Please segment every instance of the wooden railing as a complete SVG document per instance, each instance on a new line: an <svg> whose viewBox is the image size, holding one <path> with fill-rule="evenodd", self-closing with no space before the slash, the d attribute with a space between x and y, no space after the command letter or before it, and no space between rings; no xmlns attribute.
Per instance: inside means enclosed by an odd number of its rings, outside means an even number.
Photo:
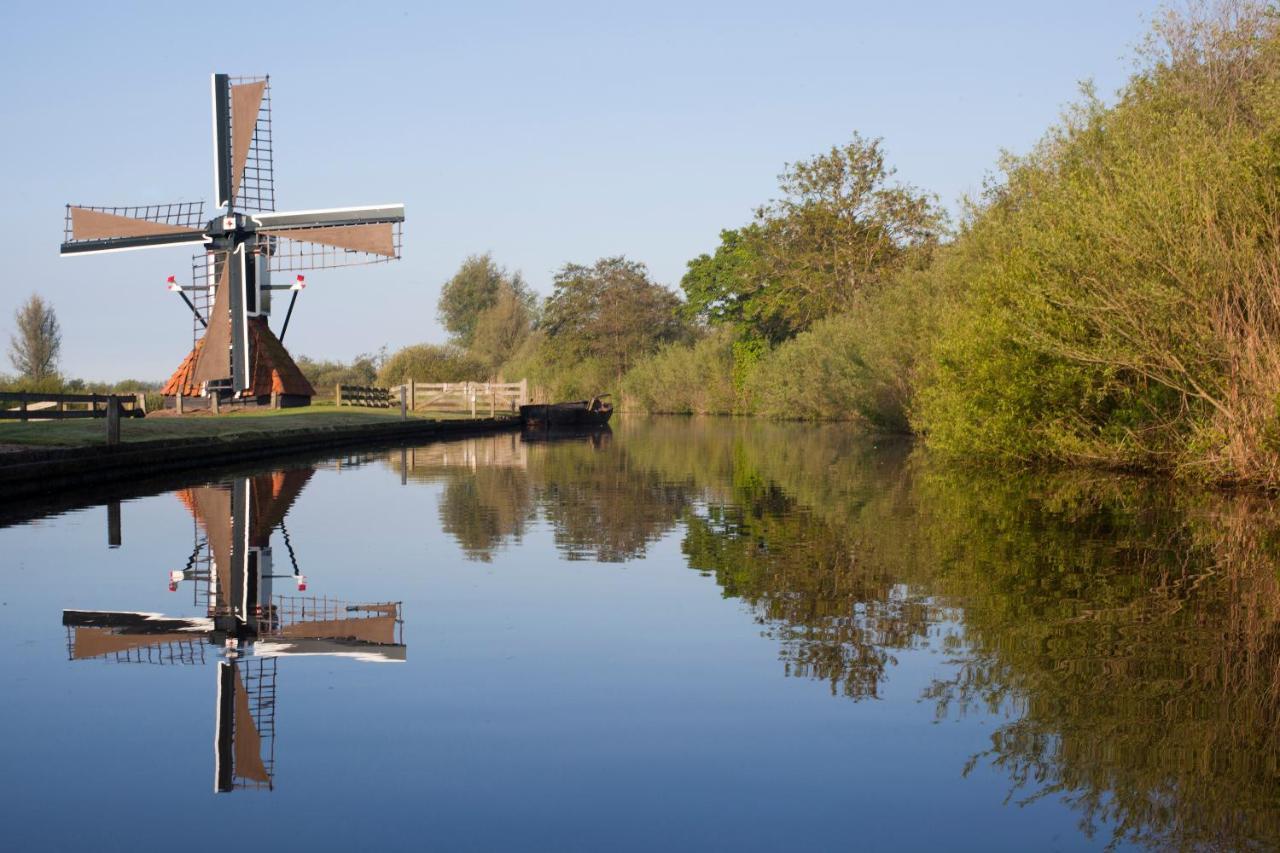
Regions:
<svg viewBox="0 0 1280 853"><path fill-rule="evenodd" d="M335 388L335 405L342 406L389 408L394 404L398 404L398 399L389 389L370 386L364 386L337 384Z"/></svg>
<svg viewBox="0 0 1280 853"><path fill-rule="evenodd" d="M403 401L406 409L415 411L466 412L473 417L484 415L493 417L500 413L516 413L520 406L529 402L527 379L512 383L488 383L476 382L432 383L410 380L404 384L389 388L343 385L335 386L335 403L340 406L394 407Z"/></svg>
<svg viewBox="0 0 1280 853"><path fill-rule="evenodd" d="M467 412L473 417L486 412L491 417L500 412L515 413L520 405L528 403L527 379L514 383L482 383L478 382L432 383L411 381L403 385L409 407L415 410L430 410Z"/></svg>
<svg viewBox="0 0 1280 853"><path fill-rule="evenodd" d="M120 439L120 418L125 417L142 417L146 415L145 394L110 395L90 394L59 394L35 392L0 392L0 420L38 421L95 418L104 418L106 422L106 444L112 445L118 444Z"/></svg>
<svg viewBox="0 0 1280 853"><path fill-rule="evenodd" d="M56 420L106 417L112 400L120 404L120 417L143 417L146 412L144 394L105 395L101 394L63 394L32 392L0 392L0 420Z"/></svg>

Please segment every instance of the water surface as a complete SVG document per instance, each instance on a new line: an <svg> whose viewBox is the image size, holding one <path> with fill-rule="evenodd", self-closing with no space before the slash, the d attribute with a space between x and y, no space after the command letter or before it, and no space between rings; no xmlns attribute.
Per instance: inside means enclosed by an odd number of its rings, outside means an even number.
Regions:
<svg viewBox="0 0 1280 853"><path fill-rule="evenodd" d="M710 420L624 420L610 433L537 442L507 435L282 463L171 484L165 492L75 508L31 505L0 511L0 732L0 809L8 849L212 849L244 844L281 849L614 850L1270 848L1280 843L1280 526L1269 501L1179 492L1159 483L1089 475L997 476L951 470L904 444L868 442L841 428Z"/></svg>

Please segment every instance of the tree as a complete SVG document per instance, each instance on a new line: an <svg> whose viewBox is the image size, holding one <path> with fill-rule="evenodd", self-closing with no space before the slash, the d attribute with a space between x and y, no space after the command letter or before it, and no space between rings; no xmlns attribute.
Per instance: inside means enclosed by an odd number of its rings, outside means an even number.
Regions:
<svg viewBox="0 0 1280 853"><path fill-rule="evenodd" d="M945 217L932 197L904 184L889 183L895 172L886 165L880 140L866 140L856 133L848 144L791 165L778 177L783 197L757 209L753 223L742 229L721 232L722 243L713 256L703 255L691 262L682 283L690 306L710 322L731 322L744 327L744 337L762 337L777 343L805 330L824 317L851 308L858 295L917 258L923 262L944 231Z"/></svg>
<svg viewBox="0 0 1280 853"><path fill-rule="evenodd" d="M764 271L759 225L752 224L740 229L723 230L720 235L721 243L713 255L703 254L687 263L688 271L680 282L686 298L684 311L689 318L716 325L725 324L740 325L744 322L747 297L760 286Z"/></svg>
<svg viewBox="0 0 1280 853"><path fill-rule="evenodd" d="M568 263L555 275L553 295L547 301L543 321L548 344L559 356L574 359L598 359L613 376L620 378L640 356L654 352L659 346L682 338L686 329L679 316L681 302L671 290L651 280L645 265L621 257L601 258L592 267Z"/></svg>
<svg viewBox="0 0 1280 853"><path fill-rule="evenodd" d="M54 309L37 294L33 294L15 313L16 333L11 337L9 359L23 379L39 382L56 376L61 344L61 333Z"/></svg>
<svg viewBox="0 0 1280 853"><path fill-rule="evenodd" d="M471 347L479 317L499 301L504 292L514 293L532 310L534 297L519 272L509 273L495 262L489 253L468 256L455 274L442 288L438 303L438 318L452 337L453 343L463 347Z"/></svg>
<svg viewBox="0 0 1280 853"><path fill-rule="evenodd" d="M470 354L487 366L492 376L496 375L504 364L508 362L526 341L531 333L533 324L533 314L525 298L504 283L496 302L477 317Z"/></svg>

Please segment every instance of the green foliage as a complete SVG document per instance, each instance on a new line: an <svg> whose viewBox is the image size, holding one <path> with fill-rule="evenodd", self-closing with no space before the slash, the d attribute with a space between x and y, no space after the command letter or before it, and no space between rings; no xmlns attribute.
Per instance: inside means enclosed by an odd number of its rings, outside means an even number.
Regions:
<svg viewBox="0 0 1280 853"><path fill-rule="evenodd" d="M884 432L908 432L910 412L921 371L925 368L937 320L941 265L924 271L904 270L880 288L861 294L849 312L824 319L805 332L784 343L764 357L748 381L755 413L775 418L858 421L873 430Z"/></svg>
<svg viewBox="0 0 1280 853"><path fill-rule="evenodd" d="M524 378L529 381L531 392L538 401L546 402L590 398L615 387L616 379L599 359L589 357L577 360L565 357L548 342L545 332L538 330L533 332L503 369L504 376L511 378Z"/></svg>
<svg viewBox="0 0 1280 853"><path fill-rule="evenodd" d="M740 410L734 383L734 341L731 329L719 329L690 344L671 344L639 362L624 378L622 388L625 408L630 411L694 414L731 414Z"/></svg>
<svg viewBox="0 0 1280 853"><path fill-rule="evenodd" d="M861 293L906 266L923 263L945 229L945 218L934 198L906 185L891 182L895 170L887 166L880 140L867 140L855 133L850 143L789 166L779 177L782 197L758 209L753 223L743 229L723 231L715 255L695 258L682 282L690 313L710 323L734 323L747 335L777 343L805 330L826 316L849 310Z"/></svg>
<svg viewBox="0 0 1280 853"><path fill-rule="evenodd" d="M597 362L614 385L639 358L685 336L685 328L678 316L680 301L673 292L651 280L644 265L621 257L599 259L592 267L567 263L555 276L553 293L546 303L541 327L545 334L541 339L549 362L564 364L586 361Z"/></svg>
<svg viewBox="0 0 1280 853"><path fill-rule="evenodd" d="M510 273L495 263L489 253L468 257L450 280L443 285L438 302L439 321L450 333L455 344L464 348L471 346L482 316L496 305L506 293L523 302L527 310L532 311L535 297L525 284L519 272Z"/></svg>
<svg viewBox="0 0 1280 853"><path fill-rule="evenodd" d="M1089 92L1028 157L1007 159L1003 181L992 188L959 243L966 259L956 279L963 297L940 339L931 380L921 395L916 422L934 446L952 453L1097 462L1120 466L1167 469L1215 480L1280 483L1280 448L1268 445L1280 383L1280 276L1272 259L1280 252L1278 172L1280 157L1280 55L1276 20L1260 6L1244 2L1160 19L1144 52L1146 63L1110 108Z"/></svg>
<svg viewBox="0 0 1280 853"><path fill-rule="evenodd" d="M485 365L461 349L451 345L419 344L402 348L388 357L375 378L379 386L399 385L411 379L421 382L439 382L484 381L487 377L487 369Z"/></svg>
<svg viewBox="0 0 1280 853"><path fill-rule="evenodd" d="M758 292L764 284L764 259L761 253L762 239L759 225L751 224L740 229L720 231L721 242L713 255L703 254L687 263L688 270L680 283L685 295L684 313L690 320L716 325L727 324L744 327L748 315L749 295Z"/></svg>
<svg viewBox="0 0 1280 853"><path fill-rule="evenodd" d="M497 375L504 364L514 357L528 339L533 329L534 313L527 301L522 295L504 284L494 304L480 314L477 319L470 349L471 355L486 366L491 375Z"/></svg>

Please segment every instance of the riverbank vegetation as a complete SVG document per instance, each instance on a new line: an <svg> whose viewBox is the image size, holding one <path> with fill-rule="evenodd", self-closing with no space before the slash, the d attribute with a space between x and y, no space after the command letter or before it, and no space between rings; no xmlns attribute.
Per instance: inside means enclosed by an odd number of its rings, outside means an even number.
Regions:
<svg viewBox="0 0 1280 853"><path fill-rule="evenodd" d="M545 300L488 254L469 256L442 290L438 315L451 340L358 357L351 364L298 359L313 384L395 384L408 377L445 381L527 378L543 399L572 399L612 391L626 410L853 422L871 431L918 434L937 452L968 460L997 459L1166 472L1211 483L1280 487L1280 20L1260 1L1224 0L1160 14L1135 55L1133 76L1112 98L1087 87L1029 153L1004 156L980 192L951 220L936 197L896 176L883 141L856 134L826 151L783 167L777 193L690 262L677 291L655 281L643 263L624 257L565 263Z"/></svg>
<svg viewBox="0 0 1280 853"><path fill-rule="evenodd" d="M881 140L860 137L784 168L777 198L762 205L745 225L723 231L717 248L689 262L680 298L651 280L641 264L620 258L564 267L546 304L530 311L530 333L502 370L527 376L557 398L614 390L629 410L855 421L873 430L918 433L937 451L965 459L998 458L1171 472L1208 482L1280 485L1280 30L1265 5L1244 1L1199 5L1159 16L1136 55L1136 72L1112 100L1087 87L1030 153L1004 156L979 197L965 200L958 221L949 223L937 198L896 178Z"/></svg>

